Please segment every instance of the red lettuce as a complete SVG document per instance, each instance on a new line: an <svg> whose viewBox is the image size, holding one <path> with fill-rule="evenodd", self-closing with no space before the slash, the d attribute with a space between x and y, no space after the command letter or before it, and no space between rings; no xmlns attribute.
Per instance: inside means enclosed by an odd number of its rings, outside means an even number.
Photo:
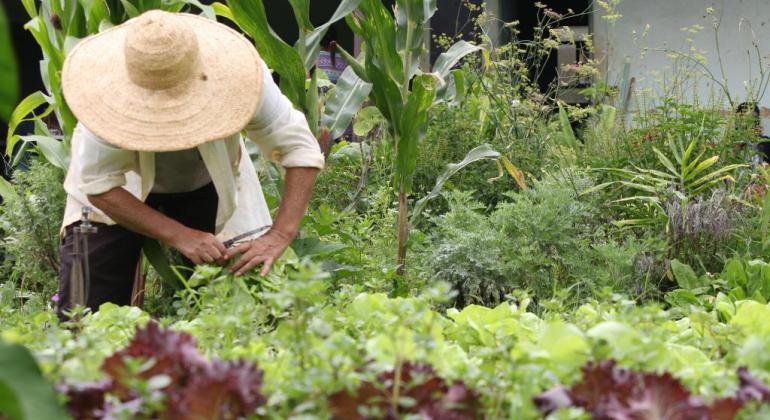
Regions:
<svg viewBox="0 0 770 420"><path fill-rule="evenodd" d="M738 397L719 399L709 404L699 397L691 394L678 380L668 373L662 374L632 371L616 367L615 361L604 361L597 363L590 363L582 368L582 381L569 388L557 387L545 392L533 399L534 403L544 416L560 408L569 407L581 407L591 414L593 419L612 420L649 420L658 419L681 420L732 420L749 399L739 396L758 392L759 387L753 387L748 391L739 391Z"/></svg>
<svg viewBox="0 0 770 420"><path fill-rule="evenodd" d="M478 395L469 389L460 380L449 384L435 373L430 365L407 363L401 365L400 371L393 370L382 373L375 383L363 382L355 392L341 391L334 394L329 398L329 404L334 414L334 419L359 419L374 418L397 419L406 414L418 415L425 420L435 419L460 420L480 418L480 405ZM397 375L399 379L396 386Z"/></svg>
<svg viewBox="0 0 770 420"><path fill-rule="evenodd" d="M156 322L149 322L145 328L139 328L129 345L106 359L101 368L108 379L94 384L80 384L66 383L61 385L58 390L68 396L67 406L73 417L80 419L102 419L119 410L138 412L142 405L142 396L130 386L137 381L146 381L163 374L169 378L168 384L160 390L164 394L163 407L157 417L167 419L233 419L254 414L259 407L266 402L261 392L263 372L247 361L227 362L216 360L209 362L198 352L194 338L187 334L160 328ZM152 361L147 368L139 372L132 371L127 362L128 358ZM107 394L113 396L117 403L108 404Z"/></svg>

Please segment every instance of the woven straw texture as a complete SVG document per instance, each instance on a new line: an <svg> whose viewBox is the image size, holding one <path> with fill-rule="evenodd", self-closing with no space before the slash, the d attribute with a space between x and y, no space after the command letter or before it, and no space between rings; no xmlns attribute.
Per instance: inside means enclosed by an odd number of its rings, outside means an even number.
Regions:
<svg viewBox="0 0 770 420"><path fill-rule="evenodd" d="M70 53L65 62L62 77L64 97L78 120L101 138L113 145L128 150L161 152L187 149L232 135L242 130L254 115L260 98L263 74L258 53L247 39L232 29L208 19L190 14L151 11L82 41Z"/></svg>

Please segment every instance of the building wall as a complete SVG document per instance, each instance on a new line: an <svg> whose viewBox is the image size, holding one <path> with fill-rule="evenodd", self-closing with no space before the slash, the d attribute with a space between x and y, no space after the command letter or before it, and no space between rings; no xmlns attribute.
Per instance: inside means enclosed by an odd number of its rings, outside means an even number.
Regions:
<svg viewBox="0 0 770 420"><path fill-rule="evenodd" d="M619 85L625 61L630 63L631 76L636 78L634 94L636 101L633 105L650 106L641 100L667 94L672 94L729 109L729 103L716 84L702 74L708 71L721 81L724 73L725 83L736 104L756 96L757 89L745 89L758 81L760 67L757 61L757 49L765 61L765 71L770 60L770 1L762 0L623 0L617 10L623 16L612 25L602 18L605 14L600 9L593 14L593 27L598 56L602 61L607 81L612 85ZM692 47L703 54L705 69L693 70L699 68L691 60L673 59L670 54L654 49L664 49L690 54ZM770 115L770 91L759 99L764 115ZM716 48L714 20L720 20L719 37L719 55ZM692 28L699 24L703 29L694 33L682 28ZM713 8L713 12L708 12L706 8ZM718 63L721 55L722 66Z"/></svg>

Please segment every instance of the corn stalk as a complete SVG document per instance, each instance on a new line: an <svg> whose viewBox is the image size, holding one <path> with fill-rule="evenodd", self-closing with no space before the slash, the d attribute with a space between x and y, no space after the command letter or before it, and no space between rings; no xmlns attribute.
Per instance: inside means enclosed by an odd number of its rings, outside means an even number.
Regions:
<svg viewBox="0 0 770 420"><path fill-rule="evenodd" d="M419 71L419 59L426 51L425 33L429 30L431 16L437 11L436 0L397 0L392 15L379 0L361 0L359 11L348 16L346 20L353 31L362 38L365 51L364 59L358 60L342 50L343 55L350 66L361 79L373 84L372 95L375 104L387 121L395 142L395 160L394 183L397 187L399 200L397 270L400 275L404 273L409 230L408 211L408 196L411 192L413 175L416 167L417 147L424 134L431 107L449 97L461 97L453 86L462 85L455 80L456 74L450 70L464 57L482 48L460 41L439 57L430 73Z"/></svg>

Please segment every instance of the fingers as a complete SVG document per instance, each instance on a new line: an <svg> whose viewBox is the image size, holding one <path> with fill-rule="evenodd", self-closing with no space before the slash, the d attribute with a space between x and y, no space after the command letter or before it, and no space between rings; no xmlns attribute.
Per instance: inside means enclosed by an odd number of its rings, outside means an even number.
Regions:
<svg viewBox="0 0 770 420"><path fill-rule="evenodd" d="M208 248L206 252L212 259L212 261L221 261L223 256L223 252L214 244L209 244Z"/></svg>
<svg viewBox="0 0 770 420"><path fill-rule="evenodd" d="M269 257L262 255L257 255L249 256L245 253L233 266L230 270L239 276L243 275L248 272L259 264L264 262Z"/></svg>
<svg viewBox="0 0 770 420"><path fill-rule="evenodd" d="M251 247L251 242L246 242L240 244L225 251L224 256L224 260L228 260L232 258L236 255L241 254L247 251Z"/></svg>
<svg viewBox="0 0 770 420"><path fill-rule="evenodd" d="M214 245L217 251L218 251L217 258L222 258L226 255L227 249L224 245L222 241L215 237L214 240Z"/></svg>
<svg viewBox="0 0 770 420"><path fill-rule="evenodd" d="M264 277L268 275L271 267L274 261L273 258L267 258L263 263L263 267L260 273L261 276Z"/></svg>

